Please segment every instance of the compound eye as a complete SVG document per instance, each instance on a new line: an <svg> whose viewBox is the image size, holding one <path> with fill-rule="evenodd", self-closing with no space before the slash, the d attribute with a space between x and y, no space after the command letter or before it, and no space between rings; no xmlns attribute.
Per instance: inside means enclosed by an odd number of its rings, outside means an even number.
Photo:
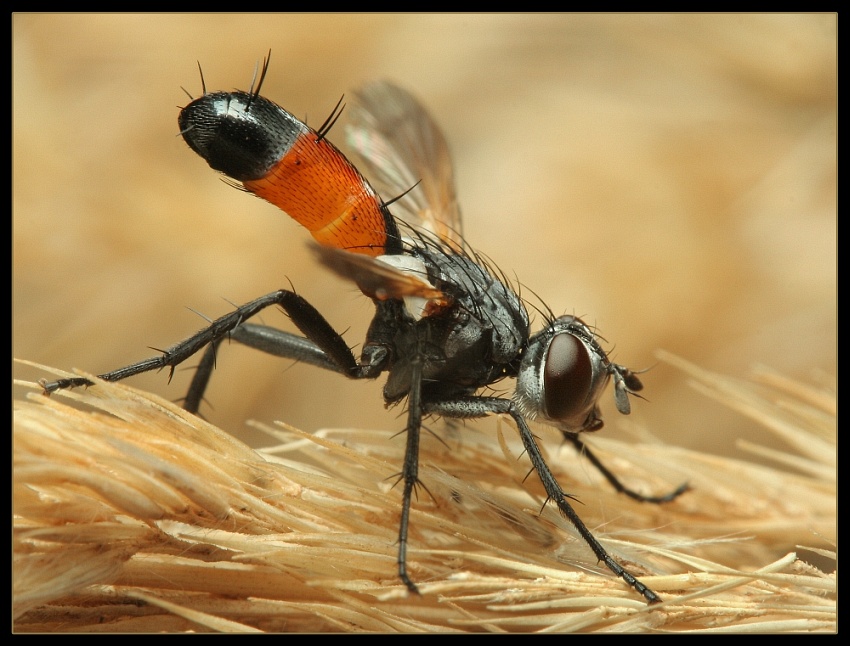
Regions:
<svg viewBox="0 0 850 646"><path fill-rule="evenodd" d="M569 420L586 411L589 405L594 404L589 399L594 390L594 367L586 345L574 335L567 333L556 334L551 341L547 352L543 375L544 385L545 411L548 417L559 420Z"/></svg>

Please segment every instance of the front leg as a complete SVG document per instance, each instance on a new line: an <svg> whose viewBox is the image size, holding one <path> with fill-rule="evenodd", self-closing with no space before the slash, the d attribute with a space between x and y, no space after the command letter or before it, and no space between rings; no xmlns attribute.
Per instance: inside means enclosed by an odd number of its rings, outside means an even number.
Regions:
<svg viewBox="0 0 850 646"><path fill-rule="evenodd" d="M617 491L637 501L656 504L660 504L673 501L689 489L689 484L685 482L666 494L659 496L647 496L625 486L620 481L596 456L579 437L577 433L564 432L562 432L565 439L574 445L579 454L585 456Z"/></svg>
<svg viewBox="0 0 850 646"><path fill-rule="evenodd" d="M424 412L446 417L463 418L483 417L489 414L507 414L515 421L524 447L547 494L547 501L553 501L557 506L561 514L570 521L599 560L605 564L609 569L639 593L651 604L661 602L660 597L612 558L583 522L568 501L569 495L563 491L546 463L533 435L527 423L521 414L517 412L511 400L495 397L479 397L471 396L449 400L429 402L423 406Z"/></svg>

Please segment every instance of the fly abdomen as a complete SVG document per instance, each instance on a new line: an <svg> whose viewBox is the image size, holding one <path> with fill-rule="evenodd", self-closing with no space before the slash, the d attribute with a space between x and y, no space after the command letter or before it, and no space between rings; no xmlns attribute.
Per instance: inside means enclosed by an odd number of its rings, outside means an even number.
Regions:
<svg viewBox="0 0 850 646"><path fill-rule="evenodd" d="M182 109L178 120L182 136L189 146L213 168L242 183L245 189L271 202L308 229L319 244L374 256L385 254L388 228L386 209L374 190L342 153L321 135L275 103L255 94L238 91L205 94Z"/></svg>

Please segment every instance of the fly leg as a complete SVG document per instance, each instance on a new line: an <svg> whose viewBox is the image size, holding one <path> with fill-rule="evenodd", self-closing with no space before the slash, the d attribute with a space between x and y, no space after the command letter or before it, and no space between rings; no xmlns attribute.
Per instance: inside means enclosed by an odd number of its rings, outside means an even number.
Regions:
<svg viewBox="0 0 850 646"><path fill-rule="evenodd" d="M579 453L584 455L615 489L617 491L637 501L658 504L669 502L675 499L687 491L690 488L687 482L683 483L673 491L661 496L647 496L628 488L620 482L618 478L605 466L575 433L563 432L564 438L573 443Z"/></svg>
<svg viewBox="0 0 850 646"><path fill-rule="evenodd" d="M398 576L411 593L420 594L418 589L407 573L407 553L409 518L412 496L419 482L418 478L419 456L419 445L422 415L421 388L422 381L421 366L421 359L415 358L411 361L411 381L408 399L408 407L407 438L404 462L401 478L403 484L402 509L399 527L398 544Z"/></svg>
<svg viewBox="0 0 850 646"><path fill-rule="evenodd" d="M437 414L444 417L465 418L483 417L489 414L507 414L515 421L524 447L547 494L547 501L554 501L561 514L570 521L599 560L640 594L651 604L661 602L660 597L612 558L583 522L568 501L569 495L564 492L551 472L542 455L533 434L524 418L515 409L511 400L495 397L464 397L451 400L428 402L423 406L423 412Z"/></svg>
<svg viewBox="0 0 850 646"><path fill-rule="evenodd" d="M661 602L661 598L613 559L586 526L572 507L567 501L567 496L560 487L542 456L532 433L523 417L515 412L511 406L508 412L517 424L522 442L543 485L549 499L555 502L559 510L573 525L594 553L599 561L603 561L608 568L644 597L649 604Z"/></svg>
<svg viewBox="0 0 850 646"><path fill-rule="evenodd" d="M314 342L307 338L267 326L250 323L242 323L231 332L227 337L223 337L208 345L197 367L183 403L183 408L192 413L197 413L216 364L217 351L220 345L227 339L272 355L290 359L351 376L346 366L343 370Z"/></svg>
<svg viewBox="0 0 850 646"><path fill-rule="evenodd" d="M381 371L377 366L359 366L344 340L314 307L299 295L289 290L279 290L256 299L217 319L204 329L164 351L159 355L98 376L107 381L117 381L142 373L169 367L171 375L177 366L204 348L211 346L202 360L199 368L201 375L194 380L189 392L196 408L215 362L215 347L228 336L248 345L278 355L306 361L355 378L369 377ZM244 322L261 311L276 304L285 311L306 338L279 331L273 336L265 326L250 325L245 331L239 331ZM87 378L71 378L41 383L46 395L61 389L93 385Z"/></svg>

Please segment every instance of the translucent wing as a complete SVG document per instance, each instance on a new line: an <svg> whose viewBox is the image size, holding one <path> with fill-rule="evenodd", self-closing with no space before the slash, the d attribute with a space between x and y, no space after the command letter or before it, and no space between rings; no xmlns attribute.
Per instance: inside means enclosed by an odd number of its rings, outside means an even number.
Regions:
<svg viewBox="0 0 850 646"><path fill-rule="evenodd" d="M411 315L418 319L436 314L452 304L453 299L436 288L428 280L427 269L421 259L406 254L388 255L375 258L317 244L312 246L322 263L343 278L355 282L363 293L375 300L402 299Z"/></svg>
<svg viewBox="0 0 850 646"><path fill-rule="evenodd" d="M432 236L456 252L462 252L462 234L449 151L443 135L431 117L413 96L404 90L387 82L375 82L355 92L356 102L348 111L346 139L359 168L385 201L392 201L390 209L396 218L427 237ZM378 300L403 299L409 312L416 318L433 315L451 304L452 299L429 283L424 263L413 255L389 255L373 258L328 247L315 246L315 250L323 264L342 277L355 282L365 294Z"/></svg>
<svg viewBox="0 0 850 646"><path fill-rule="evenodd" d="M357 155L359 168L370 181L384 200L390 201L401 196L389 209L403 222L438 238L456 251L462 250L462 225L455 190L452 167L448 147L440 129L419 102L408 92L388 82L380 81L366 86L355 93L358 103L350 108L346 134L347 143Z"/></svg>

